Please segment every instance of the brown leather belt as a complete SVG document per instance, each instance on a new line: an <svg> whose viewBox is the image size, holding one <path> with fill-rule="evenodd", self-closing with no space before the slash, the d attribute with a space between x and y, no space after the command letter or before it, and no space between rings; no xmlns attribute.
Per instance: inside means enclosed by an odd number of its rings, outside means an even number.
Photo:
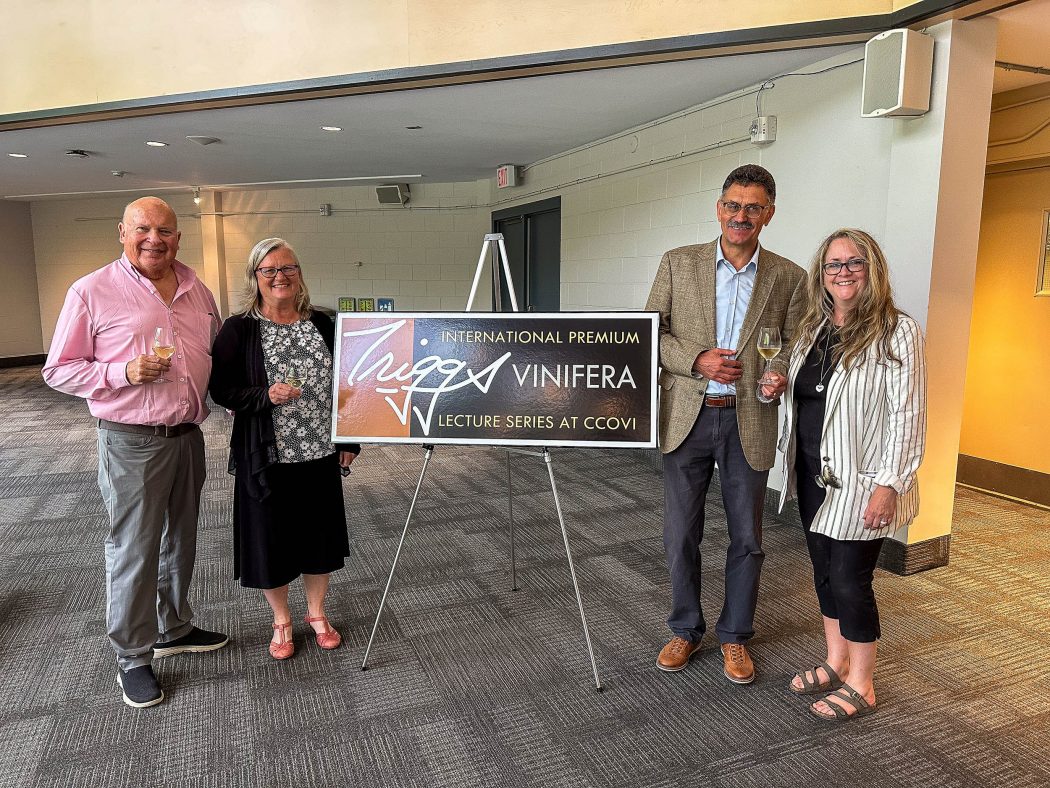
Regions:
<svg viewBox="0 0 1050 788"><path fill-rule="evenodd" d="M199 425L192 423L184 423L170 426L162 425L143 425L114 422L98 418L98 428L120 432L167 437L177 437L195 429L199 429Z"/></svg>
<svg viewBox="0 0 1050 788"><path fill-rule="evenodd" d="M736 407L736 395L705 395L703 404L707 407L718 408Z"/></svg>

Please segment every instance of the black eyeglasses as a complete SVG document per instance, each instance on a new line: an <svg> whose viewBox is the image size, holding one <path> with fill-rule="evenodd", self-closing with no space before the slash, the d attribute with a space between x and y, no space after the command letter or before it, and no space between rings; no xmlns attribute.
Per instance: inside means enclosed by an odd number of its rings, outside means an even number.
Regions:
<svg viewBox="0 0 1050 788"><path fill-rule="evenodd" d="M839 489L842 487L841 480L837 477L828 465L824 465L822 472L814 477L816 485L822 489L828 488Z"/></svg>
<svg viewBox="0 0 1050 788"><path fill-rule="evenodd" d="M757 204L748 204L744 205L734 201L719 201L719 203L728 215L734 216L743 210L746 216L751 219L757 219L770 206Z"/></svg>
<svg viewBox="0 0 1050 788"><path fill-rule="evenodd" d="M830 262L826 263L821 266L824 273L833 275L839 273L844 266L848 272L854 273L862 271L869 262L861 258L853 258L843 262Z"/></svg>
<svg viewBox="0 0 1050 788"><path fill-rule="evenodd" d="M279 272L290 278L298 274L300 270L299 265L289 265L278 268L270 267L265 267L257 268L256 272L265 278L270 279L274 278Z"/></svg>

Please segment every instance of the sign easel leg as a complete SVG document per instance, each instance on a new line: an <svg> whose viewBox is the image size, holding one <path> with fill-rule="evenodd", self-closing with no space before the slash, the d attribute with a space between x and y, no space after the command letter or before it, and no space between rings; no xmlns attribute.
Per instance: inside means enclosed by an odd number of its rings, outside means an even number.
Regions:
<svg viewBox="0 0 1050 788"><path fill-rule="evenodd" d="M589 632L588 626L573 562L568 536L557 490L555 479L553 472L551 455L548 449L544 447L542 454L548 470L555 504L564 542L568 564L573 584L581 618L585 640L591 663L597 691L602 693L603 687L599 678Z"/></svg>
<svg viewBox="0 0 1050 788"><path fill-rule="evenodd" d="M362 671L367 670L368 657L377 631L401 552L414 511L422 483L426 473L428 465L434 451L434 446L424 444L425 457L400 540L394 557L390 572L363 659L361 667Z"/></svg>

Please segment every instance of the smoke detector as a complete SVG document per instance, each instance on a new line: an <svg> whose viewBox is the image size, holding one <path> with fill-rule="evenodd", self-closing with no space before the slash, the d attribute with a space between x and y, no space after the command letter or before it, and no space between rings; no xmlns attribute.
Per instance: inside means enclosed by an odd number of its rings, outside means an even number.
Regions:
<svg viewBox="0 0 1050 788"><path fill-rule="evenodd" d="M89 157L89 153L86 151L78 149L71 149L65 151L65 155L78 158L85 158Z"/></svg>

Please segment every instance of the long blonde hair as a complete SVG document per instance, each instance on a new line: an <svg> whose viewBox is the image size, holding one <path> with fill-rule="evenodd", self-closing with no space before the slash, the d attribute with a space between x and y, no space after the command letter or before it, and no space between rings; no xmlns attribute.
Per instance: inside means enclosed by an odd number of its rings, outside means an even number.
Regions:
<svg viewBox="0 0 1050 788"><path fill-rule="evenodd" d="M263 301L257 278L256 271L267 255L276 250L283 248L289 251L300 269L298 278L299 288L295 305L298 313L302 319L308 319L313 312L308 290L297 253L291 245L283 239L274 237L261 240L253 248L249 254L245 272L245 288L239 314L261 318L260 306Z"/></svg>
<svg viewBox="0 0 1050 788"><path fill-rule="evenodd" d="M862 358L870 347L875 348L876 358L882 361L890 360L900 365L900 359L892 352L891 340L901 313L894 305L885 255L876 241L866 232L853 228L842 228L834 232L823 241L814 256L807 277L807 309L799 325L796 347L804 348L811 347L822 324L826 321L833 324L833 300L824 285L822 268L831 244L837 239L846 239L853 243L867 262L867 283L854 310L848 314L845 324L839 329L837 341L833 349L833 359L847 368Z"/></svg>

